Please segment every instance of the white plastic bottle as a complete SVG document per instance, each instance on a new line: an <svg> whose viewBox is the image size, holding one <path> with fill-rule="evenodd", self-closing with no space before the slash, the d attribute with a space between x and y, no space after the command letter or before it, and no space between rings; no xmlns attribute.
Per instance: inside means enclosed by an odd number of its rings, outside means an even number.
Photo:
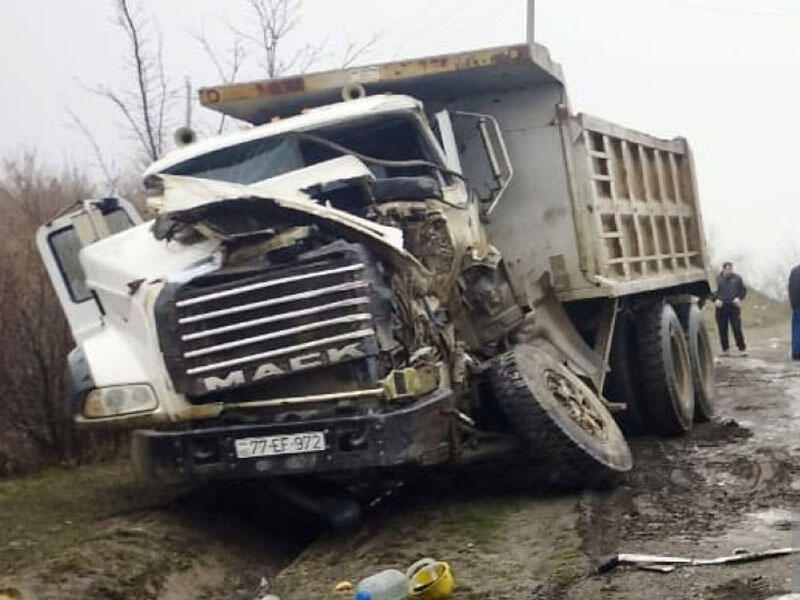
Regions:
<svg viewBox="0 0 800 600"><path fill-rule="evenodd" d="M357 586L354 600L405 600L407 592L407 582L405 574L395 569L388 569L370 576L360 581Z"/></svg>

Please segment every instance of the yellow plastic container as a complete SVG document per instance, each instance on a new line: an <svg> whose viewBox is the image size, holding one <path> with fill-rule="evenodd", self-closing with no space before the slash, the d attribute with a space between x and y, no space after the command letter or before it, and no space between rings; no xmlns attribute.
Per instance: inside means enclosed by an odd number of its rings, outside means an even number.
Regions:
<svg viewBox="0 0 800 600"><path fill-rule="evenodd" d="M408 587L408 594L410 598L422 600L439 600L449 597L454 587L454 579L449 564L442 561L437 561L431 558L425 558L413 564L407 571Z"/></svg>

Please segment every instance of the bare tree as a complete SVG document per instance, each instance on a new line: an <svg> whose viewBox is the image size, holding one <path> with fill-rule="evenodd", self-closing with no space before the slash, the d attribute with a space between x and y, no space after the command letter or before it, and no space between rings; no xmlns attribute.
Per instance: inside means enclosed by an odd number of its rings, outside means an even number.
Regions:
<svg viewBox="0 0 800 600"><path fill-rule="evenodd" d="M254 18L250 28L229 27L258 53L262 69L270 79L291 71L302 72L306 70L317 60L327 44L327 38L317 44L307 43L299 49L286 57L284 51L285 40L298 26L300 18L299 14L302 4L301 0L244 0Z"/></svg>
<svg viewBox="0 0 800 600"><path fill-rule="evenodd" d="M377 45L383 35L377 31L365 40L350 40L346 35L340 48L331 49L330 37L326 36L316 43L307 42L298 49L287 51L287 39L300 32L302 0L243 0L253 18L247 28L228 25L231 30L258 54L261 70L270 78L279 77L291 72L302 73L319 61L324 53L340 55L336 62L343 68L352 65Z"/></svg>
<svg viewBox="0 0 800 600"><path fill-rule="evenodd" d="M142 152L143 159L150 161L158 159L165 151L170 129L175 120L172 116L173 102L178 96L177 88L166 75L163 57L163 38L153 17L145 13L136 0L113 0L117 14L114 23L123 32L128 43L126 66L131 75L130 84L120 89L115 89L105 84L85 85L86 89L111 104L123 118L124 128ZM80 131L88 130L73 120ZM83 132L91 140L92 136Z"/></svg>
<svg viewBox="0 0 800 600"><path fill-rule="evenodd" d="M230 45L224 52L225 56L221 57L219 52L215 50L213 46L209 41L204 31L199 32L194 32L191 34L200 45L211 62L214 67L221 82L227 84L235 82L242 66L245 56L245 52L242 40L236 35ZM227 115L220 115L217 127L217 134L222 133L225 127Z"/></svg>
<svg viewBox="0 0 800 600"><path fill-rule="evenodd" d="M345 44L342 52L341 61L341 67L344 68L351 66L379 43L382 37L382 32L374 32L369 38L361 42L355 42L348 39Z"/></svg>
<svg viewBox="0 0 800 600"><path fill-rule="evenodd" d="M90 146L94 158L94 162L102 177L102 182L103 192L110 195L116 195L119 191L119 183L122 176L115 160L102 151L101 147L94 133L77 113L66 105L65 110L69 118L71 126L75 129L86 139Z"/></svg>

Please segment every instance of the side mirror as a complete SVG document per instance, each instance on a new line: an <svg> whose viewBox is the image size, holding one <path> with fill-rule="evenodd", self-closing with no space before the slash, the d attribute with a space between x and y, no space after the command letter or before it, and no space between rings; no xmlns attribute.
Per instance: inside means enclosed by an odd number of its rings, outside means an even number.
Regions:
<svg viewBox="0 0 800 600"><path fill-rule="evenodd" d="M452 113L452 115L467 123L472 132L464 131L466 138L474 138L476 133L481 147L482 163L479 167L473 166L472 170L485 172L487 167L491 180L483 186L487 193L486 196L481 195L481 201L485 203L484 215L488 216L495 208L506 189L513 176L513 168L499 124L493 116L485 114L457 111ZM465 174L469 180L469 174Z"/></svg>

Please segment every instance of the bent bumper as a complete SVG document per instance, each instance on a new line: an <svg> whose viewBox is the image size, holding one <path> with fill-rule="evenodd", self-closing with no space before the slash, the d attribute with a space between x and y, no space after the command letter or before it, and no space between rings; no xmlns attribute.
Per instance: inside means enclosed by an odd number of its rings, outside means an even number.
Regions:
<svg viewBox="0 0 800 600"><path fill-rule="evenodd" d="M341 472L355 469L409 465L430 465L447 461L450 457L453 393L449 390L437 390L413 403L390 412L294 422L236 425L178 431L137 430L133 433L132 452L135 468L141 476L149 479L192 478L231 478ZM234 444L237 439L298 433L320 431L324 433L326 449L322 451L250 458L237 458Z"/></svg>

